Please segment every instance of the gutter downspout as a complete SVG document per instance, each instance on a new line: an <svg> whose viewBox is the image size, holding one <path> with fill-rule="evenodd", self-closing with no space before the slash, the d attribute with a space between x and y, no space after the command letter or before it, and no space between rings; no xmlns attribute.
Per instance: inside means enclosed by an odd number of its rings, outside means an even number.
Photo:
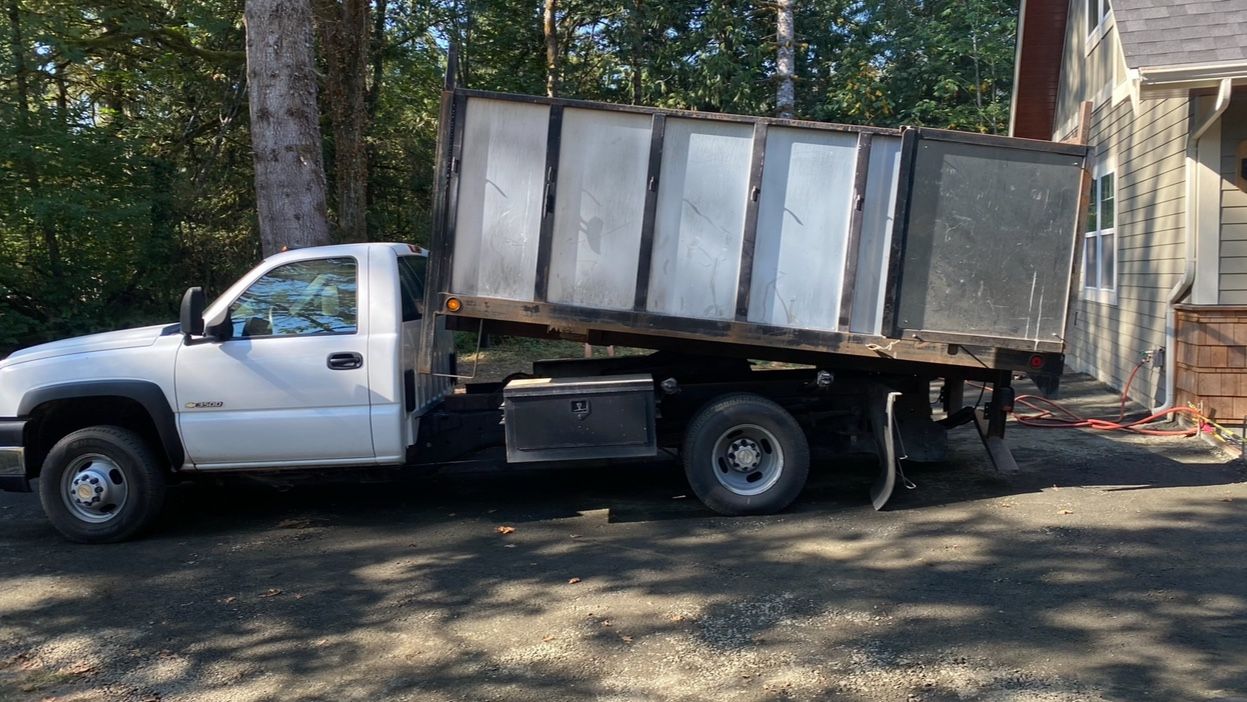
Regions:
<svg viewBox="0 0 1247 702"><path fill-rule="evenodd" d="M1176 314L1174 308L1190 291L1195 279L1196 267L1196 237L1198 233L1198 199L1199 195L1198 160L1198 144L1200 139L1221 116L1229 106L1232 89L1232 79L1226 78L1220 81L1218 93L1211 112L1191 133L1188 139L1186 151L1186 208L1185 225L1186 231L1185 262L1182 277L1170 291L1166 313L1165 338L1165 402L1152 410L1154 414L1166 411L1174 407L1176 387Z"/></svg>

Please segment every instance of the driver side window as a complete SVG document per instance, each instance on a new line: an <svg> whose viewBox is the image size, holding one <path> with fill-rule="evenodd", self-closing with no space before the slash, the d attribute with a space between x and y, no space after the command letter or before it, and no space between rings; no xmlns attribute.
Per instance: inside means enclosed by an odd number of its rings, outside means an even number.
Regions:
<svg viewBox="0 0 1247 702"><path fill-rule="evenodd" d="M343 257L289 263L274 268L250 286L229 308L234 338L246 338L356 333L358 316L357 297L357 265L355 259Z"/></svg>

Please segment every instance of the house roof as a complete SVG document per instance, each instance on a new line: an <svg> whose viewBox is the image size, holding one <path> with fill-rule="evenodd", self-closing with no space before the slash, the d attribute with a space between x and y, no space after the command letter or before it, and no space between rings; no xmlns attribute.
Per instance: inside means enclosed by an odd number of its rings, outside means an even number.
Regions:
<svg viewBox="0 0 1247 702"><path fill-rule="evenodd" d="M1201 65L1247 61L1247 0L1112 0L1113 11L1127 66L1133 70L1166 66Z"/></svg>
<svg viewBox="0 0 1247 702"><path fill-rule="evenodd" d="M1247 0L1111 0L1113 21L1128 72L1128 86L1136 108L1141 100L1188 96L1192 90L1216 90L1227 99L1234 85L1247 85ZM1021 0L1010 131L1014 135L1047 139L1053 127L1068 17L1074 12L1086 12L1086 0Z"/></svg>
<svg viewBox="0 0 1247 702"><path fill-rule="evenodd" d="M1066 32L1068 0L1024 0L1021 7L1012 105L1010 133L1016 136L1038 139L1048 139L1051 135L1058 96L1061 58ZM1025 109L1015 109L1019 105L1024 105Z"/></svg>

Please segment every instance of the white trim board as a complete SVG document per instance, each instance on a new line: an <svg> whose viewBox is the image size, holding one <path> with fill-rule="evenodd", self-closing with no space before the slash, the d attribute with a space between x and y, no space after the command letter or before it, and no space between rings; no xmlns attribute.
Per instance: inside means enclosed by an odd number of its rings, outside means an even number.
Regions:
<svg viewBox="0 0 1247 702"><path fill-rule="evenodd" d="M1218 304L1220 295L1220 229L1221 207L1221 133L1222 121L1219 117L1204 133L1196 146L1193 168L1195 203L1188 202L1186 206L1195 208L1196 273L1191 294L1192 304Z"/></svg>

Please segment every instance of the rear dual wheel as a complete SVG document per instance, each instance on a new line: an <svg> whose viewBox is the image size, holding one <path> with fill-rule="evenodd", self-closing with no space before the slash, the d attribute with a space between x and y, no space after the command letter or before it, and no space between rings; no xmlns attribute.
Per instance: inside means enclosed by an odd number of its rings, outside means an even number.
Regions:
<svg viewBox="0 0 1247 702"><path fill-rule="evenodd" d="M686 476L694 492L704 504L719 513L729 515L769 514L783 510L795 500L805 485L809 469L809 447L804 433L792 415L775 402L757 395L740 393L714 399L697 413L687 429L682 452Z"/></svg>

